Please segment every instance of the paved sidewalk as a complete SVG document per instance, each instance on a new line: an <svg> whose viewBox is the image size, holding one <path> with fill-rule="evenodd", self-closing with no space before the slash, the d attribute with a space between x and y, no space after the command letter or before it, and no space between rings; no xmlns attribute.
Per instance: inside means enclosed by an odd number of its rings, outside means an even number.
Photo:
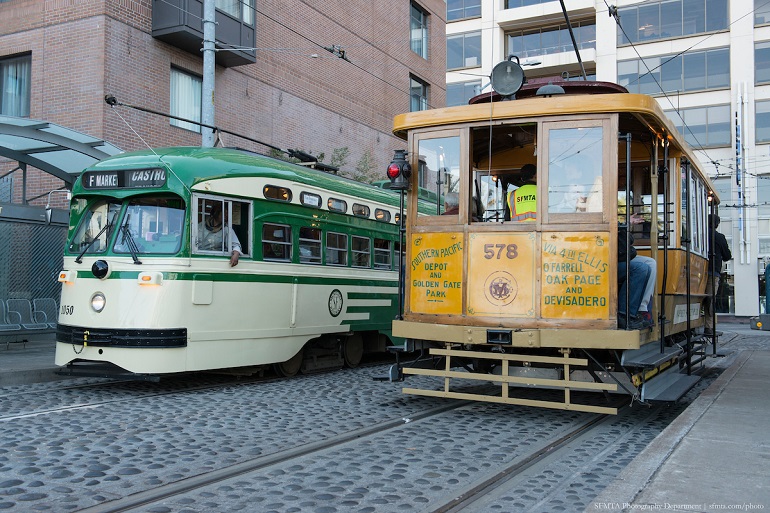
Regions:
<svg viewBox="0 0 770 513"><path fill-rule="evenodd" d="M68 379L54 374L58 367L54 364L55 352L55 334L48 334L31 338L27 343L13 342L9 344L7 350L5 341L0 342L0 386L19 385L63 379Z"/></svg>
<svg viewBox="0 0 770 513"><path fill-rule="evenodd" d="M770 344L767 337L761 337L766 349L741 350L731 366L638 456L621 473L584 511L634 512L639 511L707 512L770 511L770 390L767 383L770 370ZM729 329L727 324L719 329Z"/></svg>

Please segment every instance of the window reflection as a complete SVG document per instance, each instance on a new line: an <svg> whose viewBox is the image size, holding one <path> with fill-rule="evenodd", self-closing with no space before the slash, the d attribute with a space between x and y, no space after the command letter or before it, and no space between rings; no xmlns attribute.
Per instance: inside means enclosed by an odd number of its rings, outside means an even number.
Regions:
<svg viewBox="0 0 770 513"><path fill-rule="evenodd" d="M107 247L107 243L111 236L121 207L121 203L114 201L102 200L98 200L90 206L84 214L80 225L69 246L70 251L77 252L85 251L87 253L102 253L106 251Z"/></svg>
<svg viewBox="0 0 770 513"><path fill-rule="evenodd" d="M430 191L435 192L437 198L435 214L439 215L445 211L445 198L448 193L460 193L460 142L458 136L419 140L418 151L420 160L419 173L419 185Z"/></svg>
<svg viewBox="0 0 770 513"><path fill-rule="evenodd" d="M598 127L582 128L553 129L549 131L548 198L548 212L555 213L602 212L602 128Z"/></svg>
<svg viewBox="0 0 770 513"><path fill-rule="evenodd" d="M618 45L641 42L645 42L713 31L724 30L728 28L728 0L665 0L661 2L646 2L633 6L618 9L621 29L618 33Z"/></svg>

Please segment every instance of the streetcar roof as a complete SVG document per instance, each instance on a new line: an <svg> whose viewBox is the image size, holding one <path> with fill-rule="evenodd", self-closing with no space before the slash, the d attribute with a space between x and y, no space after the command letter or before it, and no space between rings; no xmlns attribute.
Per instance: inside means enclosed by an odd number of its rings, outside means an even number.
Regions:
<svg viewBox="0 0 770 513"><path fill-rule="evenodd" d="M673 147L682 152L693 165L694 171L705 180L713 192L714 187L688 143L665 114L657 101L648 95L627 93L610 93L606 94L572 94L544 97L533 97L508 101L498 101L411 112L398 115L394 117L393 134L405 140L409 131L433 127L443 127L465 123L494 122L509 120L541 118L553 116L605 114L617 113L628 114L634 117L650 131L669 140Z"/></svg>
<svg viewBox="0 0 770 513"><path fill-rule="evenodd" d="M165 147L123 153L105 159L87 168L84 172L93 171L143 169L155 167L162 167L173 170L172 176L190 190L197 184L202 182L239 177L258 177L292 181L327 190L354 196L391 205L398 205L398 195L392 191L281 160L243 150L223 148L183 147ZM83 193L82 187L77 181L76 187ZM150 192L135 189L131 192Z"/></svg>

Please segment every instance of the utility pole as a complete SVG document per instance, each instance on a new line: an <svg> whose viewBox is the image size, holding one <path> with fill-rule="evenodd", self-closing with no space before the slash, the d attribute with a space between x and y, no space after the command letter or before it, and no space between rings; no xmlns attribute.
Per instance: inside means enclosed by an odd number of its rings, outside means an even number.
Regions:
<svg viewBox="0 0 770 513"><path fill-rule="evenodd" d="M204 125L215 126L214 117L215 64L215 36L216 32L215 9L215 0L203 0L203 66L201 120ZM209 128L201 127L202 133L202 147L213 147L215 142L215 133Z"/></svg>

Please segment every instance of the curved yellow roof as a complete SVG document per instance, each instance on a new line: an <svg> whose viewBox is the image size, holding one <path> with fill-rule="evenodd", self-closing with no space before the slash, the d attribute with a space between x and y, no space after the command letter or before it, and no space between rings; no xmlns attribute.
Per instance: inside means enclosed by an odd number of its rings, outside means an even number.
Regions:
<svg viewBox="0 0 770 513"><path fill-rule="evenodd" d="M612 113L627 113L635 116L649 127L650 131L668 139L674 148L681 151L692 163L697 173L706 180L713 191L713 186L708 177L702 170L700 162L682 136L665 114L656 100L648 95L626 93L613 93L609 94L592 94L537 97L516 100L491 102L405 113L394 117L393 134L406 140L408 131L417 129L486 121L509 120L549 116Z"/></svg>

